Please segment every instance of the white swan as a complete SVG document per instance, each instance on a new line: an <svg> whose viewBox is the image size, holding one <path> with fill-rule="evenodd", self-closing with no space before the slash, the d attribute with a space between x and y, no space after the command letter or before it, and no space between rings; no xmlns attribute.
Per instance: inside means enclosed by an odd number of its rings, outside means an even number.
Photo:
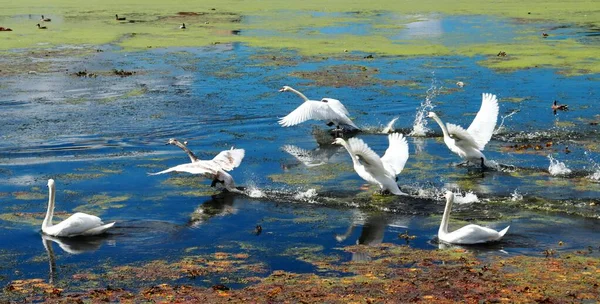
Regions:
<svg viewBox="0 0 600 304"><path fill-rule="evenodd" d="M482 168L485 167L486 158L482 152L485 146L491 138L496 124L499 110L496 95L488 93L482 93L482 104L480 109L472 123L466 130L460 126L448 123L444 125L440 118L433 112L428 112L428 117L433 118L441 128L443 133L445 143L451 151L470 162L476 164L481 164Z"/></svg>
<svg viewBox="0 0 600 304"><path fill-rule="evenodd" d="M386 134L391 133L395 131L394 126L394 125L399 118L400 117L396 117L392 119L381 132L382 134Z"/></svg>
<svg viewBox="0 0 600 304"><path fill-rule="evenodd" d="M42 232L51 236L63 237L84 236L95 235L102 234L116 223L114 222L105 225L100 218L96 216L78 212L72 215L65 220L55 225L52 224L55 202L55 183L53 179L48 179L49 196L49 200L47 212L44 220L42 224Z"/></svg>
<svg viewBox="0 0 600 304"><path fill-rule="evenodd" d="M283 92L291 91L295 93L303 99L304 103L302 104L286 116L279 120L279 124L285 127L293 126L312 119L325 121L329 125L336 125L337 129L350 127L351 130L360 130L348 117L349 113L342 103L339 100L330 98L324 98L320 101L314 100L310 100L302 93L288 86L285 86L278 91Z"/></svg>
<svg viewBox="0 0 600 304"><path fill-rule="evenodd" d="M448 190L445 195L446 203L440 226L438 232L438 238L440 241L452 244L476 244L500 240L507 232L510 226L507 227L499 232L490 228L480 226L472 224L468 225L449 233L448 230L448 223L451 210L454 200L454 193Z"/></svg>
<svg viewBox="0 0 600 304"><path fill-rule="evenodd" d="M245 150L232 148L221 152L211 160L200 160L183 144L175 139L171 139L166 143L175 145L183 149L188 155L190 157L191 163L182 164L156 173L150 173L150 175L155 175L173 172L186 172L192 174L200 174L213 180L211 186L214 187L218 181L224 184L225 189L231 192L242 193L242 191L238 190L232 177L225 171L230 171L239 166L245 155Z"/></svg>
<svg viewBox="0 0 600 304"><path fill-rule="evenodd" d="M396 195L406 195L399 188L396 182L396 176L402 171L409 156L408 143L401 133L393 133L388 136L389 142L389 146L385 153L381 158L364 143L361 139L355 138L350 138L347 142L342 138L336 138L333 144L338 144L343 146L349 153L353 162L354 168L358 175L370 184L379 185L383 193L388 191Z"/></svg>

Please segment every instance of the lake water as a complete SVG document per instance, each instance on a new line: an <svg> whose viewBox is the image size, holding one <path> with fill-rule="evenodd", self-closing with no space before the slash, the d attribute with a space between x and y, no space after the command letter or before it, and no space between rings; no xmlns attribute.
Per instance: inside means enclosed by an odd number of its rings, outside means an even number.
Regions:
<svg viewBox="0 0 600 304"><path fill-rule="evenodd" d="M351 52L338 57L315 58L302 56L290 50L274 52L237 43L203 48L168 48L126 53L111 46L99 47L103 52L61 60L46 59L52 68L48 73L26 73L0 78L1 145L0 149L0 281L49 277L63 286L82 284L71 281L75 274L87 273L102 274L124 265L141 266L158 259L173 263L191 255L209 255L221 252L248 254L247 263L260 263L262 268L245 270L263 277L278 269L300 272L319 271L302 259L336 258L340 261L367 259L337 249L350 244L407 243L398 235L406 232L417 237L408 244L416 248L437 249L436 235L444 204L441 195L447 189L465 194L454 207L450 228L471 222L500 229L511 226L503 241L487 246L468 247L485 257L489 255L541 255L545 249L573 250L600 246L600 149L598 145L598 75L566 76L549 67L512 71L491 70L477 64L483 57L383 57ZM408 135L416 126L426 130L424 136L409 136L410 159L397 181L409 197L382 197L373 193L378 189L361 190L364 182L358 177L346 152L329 144L333 139L324 123L312 121L282 129L276 122L303 102L294 94L277 92L284 85L290 85L314 100L329 96L345 103L355 123L366 131L357 135L380 155L388 146L387 136L379 132L393 117L400 117L395 126L398 131ZM445 121L468 127L478 109L483 91L499 96L501 126L484 151L488 158L504 165L502 171L486 172L454 165L461 160L444 146L438 125L416 119L419 112L433 110ZM247 150L242 165L231 173L238 185L246 188L247 195L224 193L210 187L210 180L184 174L146 175L190 160L179 148L164 144L170 137L184 141L202 159L210 159L222 150L234 147ZM118 223L109 234L91 239L45 240L53 249L48 251L39 230L47 205L47 180L51 177L57 181L56 211L62 216L81 210ZM480 23L480 16L470 21L440 17L440 24L422 26L458 29ZM223 281L223 273L208 273L199 280L185 277L179 281L206 286ZM313 151L317 159L308 166L287 152L296 149L291 146ZM74 77L75 71L106 72L94 78ZM111 68L137 72L129 77L110 76ZM553 100L569 105L569 111L551 112ZM324 33L356 30L342 27L321 29ZM397 34L396 40L421 33L416 30ZM246 282L230 278L232 286L244 286ZM455 82L463 81L466 85L460 89Z"/></svg>

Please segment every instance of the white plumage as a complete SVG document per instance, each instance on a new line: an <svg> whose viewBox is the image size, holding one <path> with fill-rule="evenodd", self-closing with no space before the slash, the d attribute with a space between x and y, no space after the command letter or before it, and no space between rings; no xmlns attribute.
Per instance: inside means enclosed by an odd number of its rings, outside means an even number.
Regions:
<svg viewBox="0 0 600 304"><path fill-rule="evenodd" d="M507 227L499 232L490 228L480 226L472 224L467 225L461 228L449 233L448 228L449 217L451 212L452 205L454 201L454 193L447 191L445 195L446 201L446 205L440 226L438 232L438 238L440 241L452 244L476 244L490 242L500 240L507 232L510 226Z"/></svg>
<svg viewBox="0 0 600 304"><path fill-rule="evenodd" d="M351 157L354 168L358 175L370 184L378 185L382 191L388 191L396 195L406 195L399 188L396 182L396 176L402 171L409 156L408 143L401 133L393 133L388 136L389 142L389 146L385 153L381 158L364 143L361 139L355 138L351 138L347 141L341 138L336 138L334 144L342 145L347 150Z"/></svg>
<svg viewBox="0 0 600 304"><path fill-rule="evenodd" d="M497 120L499 109L496 95L488 93L482 93L482 104L480 109L472 123L466 130L460 126L448 123L445 125L437 115L433 112L429 112L428 117L433 118L441 128L444 136L444 142L452 152L456 153L461 158L476 164L484 163L486 159L482 152L485 146L491 139Z"/></svg>
<svg viewBox="0 0 600 304"><path fill-rule="evenodd" d="M327 123L332 123L339 127L349 126L353 129L359 129L351 120L348 116L349 112L339 100L330 98L324 98L320 101L314 100L310 100L304 95L298 91L288 86L284 86L279 92L292 91L301 97L305 102L286 116L279 120L279 124L284 127L293 126L312 119L325 121Z"/></svg>
<svg viewBox="0 0 600 304"><path fill-rule="evenodd" d="M42 232L50 236L65 237L82 236L97 235L103 233L114 225L115 223L104 224L99 217L79 212L72 215L63 221L55 225L52 224L55 202L55 183L53 179L48 179L49 196L49 200L47 213L42 225Z"/></svg>

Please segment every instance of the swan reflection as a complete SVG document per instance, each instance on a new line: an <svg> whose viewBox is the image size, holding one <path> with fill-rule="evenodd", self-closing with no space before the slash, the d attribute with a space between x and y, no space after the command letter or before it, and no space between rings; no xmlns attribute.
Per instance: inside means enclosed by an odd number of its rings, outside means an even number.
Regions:
<svg viewBox="0 0 600 304"><path fill-rule="evenodd" d="M294 145L289 144L282 146L282 150L293 156L301 163L305 166L310 168L320 166L329 163L330 159L340 150L341 146L334 146L330 144L326 145L320 145L313 149L312 150L304 149ZM293 167L288 165L287 167Z"/></svg>
<svg viewBox="0 0 600 304"><path fill-rule="evenodd" d="M233 193L221 193L216 195L212 195L210 199L206 201L194 210L192 214L188 223L188 226L196 228L203 224L211 218L217 216L225 216L237 213L238 209L234 206L235 198L238 196Z"/></svg>
<svg viewBox="0 0 600 304"><path fill-rule="evenodd" d="M371 246L377 246L384 242L383 241L386 229L388 226L398 228L407 228L409 219L404 217L392 218L389 214L383 213L366 213L359 211L355 211L351 224L344 234L338 234L335 237L338 242L342 242L352 235L357 226L362 226L360 235L356 241L356 244ZM370 261L371 257L365 252L353 252L351 260L354 261Z"/></svg>

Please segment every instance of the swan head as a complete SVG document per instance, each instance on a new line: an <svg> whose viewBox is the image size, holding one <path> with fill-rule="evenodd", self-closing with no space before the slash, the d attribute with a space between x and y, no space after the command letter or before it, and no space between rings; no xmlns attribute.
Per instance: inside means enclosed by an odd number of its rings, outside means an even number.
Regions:
<svg viewBox="0 0 600 304"><path fill-rule="evenodd" d="M167 142L166 145L170 145L169 144L173 145L177 143L178 141L178 140L174 138L170 138Z"/></svg>
<svg viewBox="0 0 600 304"><path fill-rule="evenodd" d="M448 203L449 202L453 202L454 198L454 193L451 191L446 191L445 196L445 197Z"/></svg>
<svg viewBox="0 0 600 304"><path fill-rule="evenodd" d="M426 115L430 118L436 117L437 115L433 112L428 112L428 115Z"/></svg>
<svg viewBox="0 0 600 304"><path fill-rule="evenodd" d="M48 187L50 188L54 187L55 183L56 182L52 179L49 179L48 182Z"/></svg>
<svg viewBox="0 0 600 304"><path fill-rule="evenodd" d="M287 86L283 86L279 91L279 92L283 92L290 91L291 89L291 87Z"/></svg>
<svg viewBox="0 0 600 304"><path fill-rule="evenodd" d="M336 138L335 139L332 143L332 145L343 145L345 141L343 138L338 138L340 137Z"/></svg>

